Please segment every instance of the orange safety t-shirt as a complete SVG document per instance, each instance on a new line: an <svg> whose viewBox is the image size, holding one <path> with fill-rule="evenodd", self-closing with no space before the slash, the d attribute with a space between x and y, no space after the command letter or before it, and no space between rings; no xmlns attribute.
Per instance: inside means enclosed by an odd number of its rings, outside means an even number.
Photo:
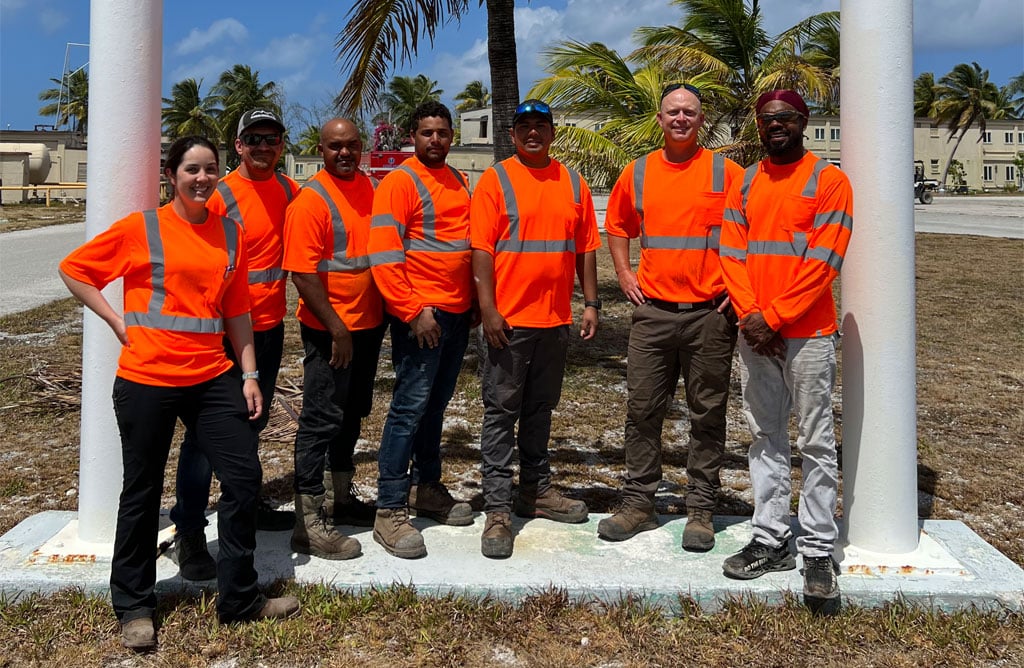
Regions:
<svg viewBox="0 0 1024 668"><path fill-rule="evenodd" d="M410 322L426 306L434 306L450 312L461 313L470 309L474 293L469 242L469 217L470 197L467 178L449 165L431 170L414 155L383 178L377 188L373 206L373 223L370 233L369 250L374 278L383 296L386 310L404 322Z"/></svg>
<svg viewBox="0 0 1024 668"><path fill-rule="evenodd" d="M711 300L726 292L718 255L720 232L726 194L731 184L742 180L743 170L738 164L700 147L692 158L682 163L668 162L661 148L626 166L613 188L608 201L605 228L607 234L630 239L640 237L641 252L637 278L644 296L665 301L693 303Z"/></svg>
<svg viewBox="0 0 1024 668"><path fill-rule="evenodd" d="M149 239L143 212L134 213L118 221L67 256L60 264L61 270L70 277L101 289L118 278L123 278L124 306L128 345L122 346L117 373L120 378L147 385L181 387L205 382L229 370L232 364L225 354L223 319L244 315L249 309L249 295L245 278L247 266L244 233L234 221L210 213L203 224L194 225L176 215L170 203L157 210L157 239ZM153 321L174 322L175 329L190 329L200 319L206 320L208 330L203 333L132 324L133 319L148 317ZM225 221L237 234L235 263L229 264ZM160 306L160 295L154 292L154 261L157 269L157 282L162 269L165 296ZM162 259L150 256L153 245L162 251Z"/></svg>
<svg viewBox="0 0 1024 668"><path fill-rule="evenodd" d="M732 304L740 318L759 310L767 324L787 338L803 338L829 335L837 331L836 312L831 285L839 273L850 238L853 224L853 196L849 179L840 169L808 151L798 162L778 166L765 159L747 169L742 183L736 183L728 193L721 240L721 262Z"/></svg>
<svg viewBox="0 0 1024 668"><path fill-rule="evenodd" d="M338 179L326 170L321 170L304 185L286 212L284 239L285 245L283 267L286 271L308 274L317 273L327 292L330 303L346 327L352 331L374 328L382 322L383 314L380 294L374 284L366 251L370 225L373 199L373 185L368 176L358 172L352 180ZM305 325L322 330L326 329L300 297L297 318ZM327 193L335 211L315 188L320 187Z"/></svg>
<svg viewBox="0 0 1024 668"><path fill-rule="evenodd" d="M591 194L585 180L578 178L579 190L575 193L574 180L566 167L554 159L546 168L535 169L524 166L515 156L498 163L508 176L512 192L504 191L496 166L485 171L475 189L471 210L471 248L494 255L495 306L510 326L544 328L572 324L571 300L575 278L577 255L598 249L601 245ZM510 204L514 204L514 217L509 216Z"/></svg>
<svg viewBox="0 0 1024 668"><path fill-rule="evenodd" d="M246 178L236 169L219 181L215 194L211 197L207 208L215 213L235 219L245 229L249 266L248 274L253 330L260 331L271 329L282 321L286 312L286 280L282 269L284 217L286 208L299 189L298 184L287 176L277 173L270 179L259 181Z"/></svg>

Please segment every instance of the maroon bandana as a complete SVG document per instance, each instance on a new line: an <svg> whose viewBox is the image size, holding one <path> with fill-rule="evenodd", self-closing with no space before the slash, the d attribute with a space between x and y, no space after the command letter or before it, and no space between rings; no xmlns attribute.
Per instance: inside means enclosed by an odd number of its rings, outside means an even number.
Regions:
<svg viewBox="0 0 1024 668"><path fill-rule="evenodd" d="M781 89L768 91L760 95L755 104L755 113L759 113L762 107L770 101L778 100L787 103L806 117L809 116L809 111L807 106L802 97L796 91Z"/></svg>

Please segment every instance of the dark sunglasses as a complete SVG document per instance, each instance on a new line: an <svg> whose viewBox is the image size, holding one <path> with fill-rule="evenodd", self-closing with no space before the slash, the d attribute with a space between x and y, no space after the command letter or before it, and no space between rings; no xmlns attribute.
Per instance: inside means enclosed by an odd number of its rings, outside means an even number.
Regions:
<svg viewBox="0 0 1024 668"><path fill-rule="evenodd" d="M519 104L516 108L515 115L531 113L551 114L551 107L546 103L538 101L536 102L527 102Z"/></svg>
<svg viewBox="0 0 1024 668"><path fill-rule="evenodd" d="M798 119L805 118L803 114L795 111L784 111L771 114L756 114L756 124L764 126L771 124L774 121L778 121L779 123L786 124L794 122Z"/></svg>
<svg viewBox="0 0 1024 668"><path fill-rule="evenodd" d="M696 87L687 83L674 83L666 86L662 91L660 100L664 100L666 96L675 91L680 89L684 89L695 95L700 102L702 99L701 91Z"/></svg>
<svg viewBox="0 0 1024 668"><path fill-rule="evenodd" d="M271 147L276 147L282 142L282 135L277 133L273 134L246 134L241 136L241 139L244 144L250 147L257 147L261 142Z"/></svg>

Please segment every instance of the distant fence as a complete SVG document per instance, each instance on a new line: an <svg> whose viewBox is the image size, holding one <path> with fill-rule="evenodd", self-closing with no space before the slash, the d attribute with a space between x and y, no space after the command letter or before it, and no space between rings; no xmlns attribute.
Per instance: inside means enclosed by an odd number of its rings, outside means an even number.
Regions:
<svg viewBox="0 0 1024 668"><path fill-rule="evenodd" d="M84 183L60 183L56 184L48 184L29 186L0 186L0 191L34 191L35 197L39 197L39 192L44 192L45 202L46 206L50 206L51 200L56 199L66 202L69 198L78 201L82 199L69 196L65 191L70 190L85 190L88 186ZM55 196L51 192L54 191L62 191L62 194Z"/></svg>

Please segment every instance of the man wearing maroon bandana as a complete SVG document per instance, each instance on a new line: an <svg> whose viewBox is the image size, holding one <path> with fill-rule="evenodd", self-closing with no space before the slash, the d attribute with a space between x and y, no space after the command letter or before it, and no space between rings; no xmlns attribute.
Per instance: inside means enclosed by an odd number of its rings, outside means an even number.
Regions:
<svg viewBox="0 0 1024 668"><path fill-rule="evenodd" d="M751 542L722 564L726 576L746 580L797 566L790 551L791 451L788 428L790 410L796 412L802 475L798 516L803 532L794 542L803 559L804 601L816 611L831 613L839 609L838 569L832 555L838 532L834 516L837 502L838 470L831 395L835 380L838 330L831 286L838 275L851 234L853 203L849 180L839 169L802 147L809 109L796 92L778 89L761 95L755 106L758 132L768 157L749 168L743 180L732 187L727 195L720 245L721 262L727 288L740 325L739 353L744 412L752 437L748 457L755 503Z"/></svg>

